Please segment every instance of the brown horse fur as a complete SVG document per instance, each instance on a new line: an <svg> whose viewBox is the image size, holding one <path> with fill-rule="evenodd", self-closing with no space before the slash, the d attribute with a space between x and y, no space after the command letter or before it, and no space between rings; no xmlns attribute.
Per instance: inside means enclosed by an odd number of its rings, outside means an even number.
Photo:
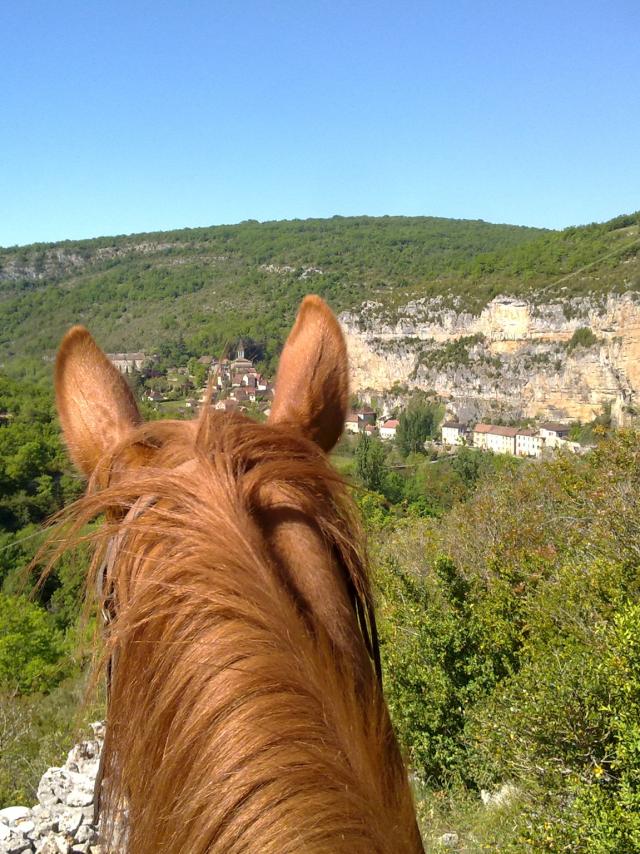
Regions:
<svg viewBox="0 0 640 854"><path fill-rule="evenodd" d="M142 422L128 387L85 330L75 326L62 341L56 368L56 390L61 421L73 460L90 476L87 494L71 512L75 537L88 521L104 513L93 566L96 574L109 550L107 587L115 616L108 629L107 646L114 665L108 711L102 822L110 849L136 854L241 854L360 854L422 852L408 780L370 656L375 644L370 585L349 497L325 456L340 435L348 396L346 349L336 318L318 297L306 298L282 356L273 411L268 425L205 408L196 422ZM115 827L127 827L117 842Z"/></svg>

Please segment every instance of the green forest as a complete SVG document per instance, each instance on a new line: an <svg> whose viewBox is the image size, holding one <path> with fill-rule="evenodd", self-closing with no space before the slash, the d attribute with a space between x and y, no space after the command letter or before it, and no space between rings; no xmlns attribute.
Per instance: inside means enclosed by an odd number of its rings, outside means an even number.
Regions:
<svg viewBox="0 0 640 854"><path fill-rule="evenodd" d="M425 439L436 436L445 410L436 398L417 394L402 412L396 440L384 442L366 435L342 438L332 458L348 482L363 516L375 584L385 685L395 727L409 761L427 850L437 850L441 834L455 832L459 851L640 852L640 433L595 423L589 434L596 446L589 453L529 461L464 448L447 457L425 450ZM42 564L28 569L44 540L43 523L83 491L63 447L53 403L50 360L61 332L72 322L85 322L110 349L154 348L166 362L180 363L243 336L264 365L273 365L300 296L312 290L326 295L335 308L351 307L366 298L384 299L391 310L400 293L460 294L477 307L509 285L513 292L532 293L574 270L567 292L604 293L615 288L640 290L637 258L639 214L604 224L553 232L457 221L393 218L255 224L0 250L0 806L35 802L35 789L45 767L58 763L86 721L102 714L100 690L88 691L97 620L82 608L87 552L65 555L44 582L37 583ZM292 267L295 271L274 272L260 266ZM324 271L300 278L310 266Z"/></svg>

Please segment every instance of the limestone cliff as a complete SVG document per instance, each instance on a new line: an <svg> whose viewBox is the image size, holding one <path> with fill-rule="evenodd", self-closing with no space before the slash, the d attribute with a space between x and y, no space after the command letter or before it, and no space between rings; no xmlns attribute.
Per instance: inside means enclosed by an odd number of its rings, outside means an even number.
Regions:
<svg viewBox="0 0 640 854"><path fill-rule="evenodd" d="M624 294L535 303L506 296L496 297L476 316L438 298L415 300L391 311L380 303L365 302L359 311L345 312L341 317L350 353L353 390L360 393L388 391L399 386L434 391L449 401L449 410L462 418L498 416L523 418L533 417L590 420L610 405L614 420L621 425L634 411L640 389L640 293L630 292ZM587 330L591 333L574 336L577 330Z"/></svg>

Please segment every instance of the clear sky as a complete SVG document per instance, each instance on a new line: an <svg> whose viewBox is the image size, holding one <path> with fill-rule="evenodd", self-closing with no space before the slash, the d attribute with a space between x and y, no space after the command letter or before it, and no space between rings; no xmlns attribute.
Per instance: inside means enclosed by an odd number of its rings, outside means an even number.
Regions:
<svg viewBox="0 0 640 854"><path fill-rule="evenodd" d="M0 0L0 245L266 219L359 214L432 215L554 227L597 221L640 208L640 2L636 0L426 0L422 2L343 0L197 0L141 2L137 0Z"/></svg>

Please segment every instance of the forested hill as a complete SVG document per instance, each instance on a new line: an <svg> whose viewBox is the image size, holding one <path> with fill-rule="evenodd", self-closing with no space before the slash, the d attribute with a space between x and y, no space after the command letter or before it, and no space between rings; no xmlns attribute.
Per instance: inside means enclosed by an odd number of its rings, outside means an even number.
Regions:
<svg viewBox="0 0 640 854"><path fill-rule="evenodd" d="M475 312L498 293L533 293L567 275L587 268L568 283L572 293L639 288L637 255L640 214L632 214L604 223L559 232L474 221L431 218L365 217L259 223L254 221L234 225L0 249L0 364L11 365L15 357L51 355L65 328L77 321L89 326L108 350L153 350L165 344L178 345L190 353L217 352L240 335L253 344L255 357L271 363L302 295L312 291L324 295L337 310L351 308L373 298L393 306L414 296L458 296Z"/></svg>

